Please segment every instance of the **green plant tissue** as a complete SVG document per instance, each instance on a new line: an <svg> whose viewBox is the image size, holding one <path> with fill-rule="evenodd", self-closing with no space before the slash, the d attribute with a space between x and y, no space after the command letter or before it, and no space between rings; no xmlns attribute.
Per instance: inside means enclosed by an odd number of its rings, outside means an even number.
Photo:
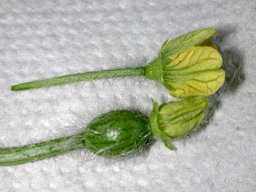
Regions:
<svg viewBox="0 0 256 192"><path fill-rule="evenodd" d="M256 191L256 131L255 127L256 107L256 63L255 59L256 49L256 2L252 0L235 1L231 0L216 0L212 1L202 0L165 0L161 1L145 0L111 0L107 1L101 0L88 1L78 0L46 0L42 1L24 0L2 0L0 6L0 147L20 146L69 135L79 132L95 117L105 112L116 109L136 110L147 116L152 110L151 97L160 104L175 99L169 95L168 91L156 82L140 77L112 79L85 82L21 92L13 92L8 89L11 85L33 80L74 73L113 68L143 66L157 55L163 42L192 30L207 27L216 27L220 34L215 39L223 54L224 68L228 70L226 75L227 81L218 93L210 98L213 104L212 109L213 115L206 126L186 138L173 142L178 151L171 152L159 140L142 153L129 158L110 160L94 156L90 152L79 150L41 161L10 167L0 167L0 191L25 192L41 191L48 192L75 192L86 191L105 192L134 191L165 192L170 191L181 192Z"/></svg>

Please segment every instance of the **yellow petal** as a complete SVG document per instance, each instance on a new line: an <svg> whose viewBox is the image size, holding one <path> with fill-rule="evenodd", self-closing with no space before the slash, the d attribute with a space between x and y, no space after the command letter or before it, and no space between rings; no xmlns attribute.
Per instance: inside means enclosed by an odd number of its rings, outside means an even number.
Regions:
<svg viewBox="0 0 256 192"><path fill-rule="evenodd" d="M212 47L202 46L195 46L173 57L169 63L165 65L164 70L164 75L163 77L165 86L169 89L171 95L176 97L183 98L193 96L207 96L215 93L222 85L224 81L225 77L225 72L220 68L222 64L222 58L218 51Z"/></svg>
<svg viewBox="0 0 256 192"><path fill-rule="evenodd" d="M193 130L199 126L203 119L205 114L205 110L206 110L208 106L208 102L207 98L203 97L195 97L176 102L171 102L162 106L159 110L158 115L158 126L160 130L166 134L172 139L181 137L188 134Z"/></svg>
<svg viewBox="0 0 256 192"><path fill-rule="evenodd" d="M221 87L224 82L225 78L225 73L222 69L214 71L206 72L199 72L195 74L189 75L186 76L186 79L181 79L173 81L173 84L170 80L169 83L173 86L169 86L170 90L169 89L170 94L174 96L174 97L183 98L193 96L207 96L213 94Z"/></svg>
<svg viewBox="0 0 256 192"><path fill-rule="evenodd" d="M206 113L202 112L200 113L192 119L190 119L186 121L174 124L168 125L166 128L165 132L170 138L174 139L187 135L192 132L196 127L197 129L199 125L202 121Z"/></svg>
<svg viewBox="0 0 256 192"><path fill-rule="evenodd" d="M215 49L211 47L207 46L195 46L179 54L174 57L172 57L170 63L169 63L165 66L165 70L169 71L170 70L178 70L185 72L201 71L220 68L222 64L222 58L219 52Z"/></svg>

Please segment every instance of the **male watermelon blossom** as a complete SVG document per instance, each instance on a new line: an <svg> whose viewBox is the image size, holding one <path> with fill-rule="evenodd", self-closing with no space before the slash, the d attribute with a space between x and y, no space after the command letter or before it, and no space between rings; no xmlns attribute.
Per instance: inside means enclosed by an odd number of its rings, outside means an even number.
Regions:
<svg viewBox="0 0 256 192"><path fill-rule="evenodd" d="M167 41L163 46L158 58L157 58L145 68L145 76L151 79L156 80L163 84L169 91L172 96L179 98L183 98L191 96L207 96L213 94L221 87L224 82L225 78L225 74L224 70L220 69L222 62L222 58L220 54L214 44L208 41L208 46L204 45L205 42L200 43L193 41L194 44L191 46L192 43L188 44L184 42L188 37L192 38L198 35L196 31L180 37L171 41ZM208 34L210 31L213 35L214 30L208 31ZM178 44L174 42L181 42ZM207 41L209 39L203 39Z"/></svg>
<svg viewBox="0 0 256 192"><path fill-rule="evenodd" d="M175 102L172 102L161 105L160 108L154 101L154 110L149 118L138 113L125 110L112 111L97 117L88 124L85 130L77 134L35 144L32 144L20 147L0 148L0 166L15 165L38 160L64 153L72 150L81 149L87 149L93 153L105 157L109 157L124 156L135 152L146 144L153 137L162 139L167 147L172 148L170 141L187 135L199 127L200 124L203 120L208 104L207 98L201 97L193 97L188 99Z"/></svg>
<svg viewBox="0 0 256 192"><path fill-rule="evenodd" d="M134 68L112 69L108 70L87 72L56 77L24 83L12 86L11 90L16 91L36 88L60 85L87 80L91 80L125 76L144 76L149 79L156 80L165 86L169 91L172 96L179 98L184 98L192 96L207 96L215 93L223 84L225 77L225 73L221 68L222 62L222 58L215 45L211 41L211 37L217 33L214 28L207 28L205 29L199 29L180 36L172 40L167 40L163 45L157 57L151 62L147 66Z"/></svg>

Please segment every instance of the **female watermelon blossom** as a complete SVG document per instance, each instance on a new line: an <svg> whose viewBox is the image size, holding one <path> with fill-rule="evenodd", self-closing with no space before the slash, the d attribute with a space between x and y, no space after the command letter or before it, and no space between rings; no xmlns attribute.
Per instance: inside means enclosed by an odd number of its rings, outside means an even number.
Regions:
<svg viewBox="0 0 256 192"><path fill-rule="evenodd" d="M146 66L142 67L132 68L115 69L89 72L67 75L24 83L12 86L11 90L16 91L36 88L60 85L87 80L91 80L125 76L144 76L149 79L156 80L165 86L169 91L172 96L179 98L184 98L192 96L207 96L215 93L223 84L225 77L225 73L221 68L222 62L222 58L217 48L211 41L211 37L216 34L216 30L213 28L207 28L205 29L196 30L180 36L172 40L167 40L163 45L157 57Z"/></svg>
<svg viewBox="0 0 256 192"><path fill-rule="evenodd" d="M172 149L172 145L168 142L172 140L184 137L199 127L205 116L208 105L208 99L204 97L192 97L188 99L164 104L159 107L154 101L153 107L153 111L149 118L146 117L138 113L125 110L112 111L97 117L88 124L86 129L80 133L74 135L34 144L32 144L20 147L0 148L0 166L15 165L34 161L58 155L72 150L81 149L87 149L93 153L105 157L111 157L124 156L135 152L146 144L153 137L162 139L162 140L168 148Z"/></svg>

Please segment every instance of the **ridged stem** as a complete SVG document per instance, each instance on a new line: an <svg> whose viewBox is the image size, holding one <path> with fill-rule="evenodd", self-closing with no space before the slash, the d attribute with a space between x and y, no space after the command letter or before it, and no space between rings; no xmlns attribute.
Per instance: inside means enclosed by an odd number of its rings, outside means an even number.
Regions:
<svg viewBox="0 0 256 192"><path fill-rule="evenodd" d="M65 152L77 149L84 148L83 135L84 134L78 134L72 136L64 137L48 141L27 145L20 147L18 147L0 148L0 166L16 165L24 163L31 162L58 155L59 154L65 153Z"/></svg>
<svg viewBox="0 0 256 192"><path fill-rule="evenodd" d="M79 81L92 80L100 79L117 77L126 76L140 76L144 75L145 71L145 67L138 67L136 68L132 68L114 69L98 71L87 72L74 74L67 75L40 80L33 81L15 85L11 86L11 90L13 91L17 91L31 89L45 87L60 85L77 82Z"/></svg>

